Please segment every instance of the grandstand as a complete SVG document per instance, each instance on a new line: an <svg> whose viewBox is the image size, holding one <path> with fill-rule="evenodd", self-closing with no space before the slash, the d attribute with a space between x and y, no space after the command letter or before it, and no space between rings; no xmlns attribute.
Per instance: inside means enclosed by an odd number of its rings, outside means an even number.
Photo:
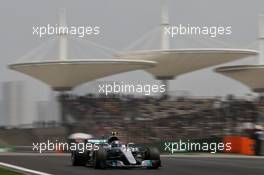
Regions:
<svg viewBox="0 0 264 175"><path fill-rule="evenodd" d="M199 139L216 137L220 138L226 135L234 134L237 135L249 135L242 127L244 123L260 123L264 124L263 118L264 110L264 100L260 97L251 101L230 96L223 100L216 98L183 98L165 98L122 96L118 96L114 95L105 97L90 94L83 96L79 96L72 94L64 94L63 101L68 123L67 127L62 127L55 124L39 124L30 129L1 129L0 137L6 144L17 145L30 145L33 141L64 140L70 132L84 132L99 136L108 134L114 130L119 131L121 138L129 142L146 143L182 139Z"/></svg>
<svg viewBox="0 0 264 175"><path fill-rule="evenodd" d="M106 134L113 130L119 130L127 141L136 141L132 138L143 138L142 141L147 142L153 141L170 140L181 138L186 138L190 139L194 138L221 137L228 134L244 134L241 126L245 123L254 123L258 122L259 117L264 108L264 103L261 98L253 101L232 98L222 101L217 98L157 98L149 97L137 98L129 96L117 96L113 95L109 97L99 97L91 95L83 96L78 96L70 94L64 96L63 102L67 111L68 120L75 119L72 125L72 130L85 131L97 135Z"/></svg>

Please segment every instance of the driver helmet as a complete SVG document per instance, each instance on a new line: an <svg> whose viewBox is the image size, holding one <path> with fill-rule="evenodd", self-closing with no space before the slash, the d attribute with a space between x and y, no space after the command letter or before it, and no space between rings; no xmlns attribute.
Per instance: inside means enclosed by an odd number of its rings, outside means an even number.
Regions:
<svg viewBox="0 0 264 175"><path fill-rule="evenodd" d="M112 142L111 146L114 147L121 147L121 144L119 140L116 140Z"/></svg>

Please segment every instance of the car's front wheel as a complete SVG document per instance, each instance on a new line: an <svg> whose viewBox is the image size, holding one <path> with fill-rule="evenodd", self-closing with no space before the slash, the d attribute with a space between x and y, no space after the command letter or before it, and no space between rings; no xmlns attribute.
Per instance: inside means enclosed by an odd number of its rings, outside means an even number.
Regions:
<svg viewBox="0 0 264 175"><path fill-rule="evenodd" d="M158 169L161 165L160 154L158 149L156 148L155 148L149 147L151 148L147 148L145 157L146 160L150 160L151 162L150 166L148 166L148 168L153 169Z"/></svg>
<svg viewBox="0 0 264 175"><path fill-rule="evenodd" d="M98 149L98 150L94 152L94 168L97 169L105 169L106 167L107 153L105 149L101 148Z"/></svg>

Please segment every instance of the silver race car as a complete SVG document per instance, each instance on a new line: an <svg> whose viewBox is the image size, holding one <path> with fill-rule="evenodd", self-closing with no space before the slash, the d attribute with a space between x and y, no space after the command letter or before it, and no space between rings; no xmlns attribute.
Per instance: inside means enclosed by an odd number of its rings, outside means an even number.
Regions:
<svg viewBox="0 0 264 175"><path fill-rule="evenodd" d="M115 133L107 139L90 139L78 140L78 144L83 143L91 145L92 143L92 149L87 149L84 151L76 150L71 152L71 158L73 166L84 166L88 165L97 169L104 169L109 167L113 168L132 167L143 167L151 169L158 169L161 165L160 155L157 148L140 146L132 143L123 144L116 135Z"/></svg>

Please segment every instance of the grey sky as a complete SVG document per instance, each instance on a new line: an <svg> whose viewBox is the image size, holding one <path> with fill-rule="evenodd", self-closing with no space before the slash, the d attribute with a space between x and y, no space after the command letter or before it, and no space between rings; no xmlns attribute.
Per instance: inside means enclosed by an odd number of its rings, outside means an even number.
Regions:
<svg viewBox="0 0 264 175"><path fill-rule="evenodd" d="M0 13L0 19L1 23L0 32L0 54L1 58L0 71L0 81L23 80L27 82L28 95L32 101L46 99L50 93L49 88L45 85L26 76L7 69L7 64L13 62L28 52L43 41L37 37L32 35L32 26L39 25L55 24L58 23L58 8L66 8L68 23L72 25L99 25L102 29L102 34L99 38L94 38L93 41L108 46L117 50L122 50L123 48L160 23L160 10L161 0L60 0L27 0L23 1L19 0L1 0ZM220 38L238 47L243 47L255 41L257 36L257 22L258 14L264 12L264 0L258 0L173 0L169 0L169 5L170 23L175 25L179 24L204 25L231 25L233 33L230 37ZM241 96L250 92L248 88L236 82L212 72L210 68L181 76L171 82L170 90L174 91L179 90L189 90L193 95L199 96L225 95L231 93ZM132 73L113 76L109 79L133 81L152 81L152 76L146 73L142 76L143 71L137 71ZM255 59L253 58L231 63L236 64L254 63ZM76 89L84 92L88 91L86 86L82 86Z"/></svg>

